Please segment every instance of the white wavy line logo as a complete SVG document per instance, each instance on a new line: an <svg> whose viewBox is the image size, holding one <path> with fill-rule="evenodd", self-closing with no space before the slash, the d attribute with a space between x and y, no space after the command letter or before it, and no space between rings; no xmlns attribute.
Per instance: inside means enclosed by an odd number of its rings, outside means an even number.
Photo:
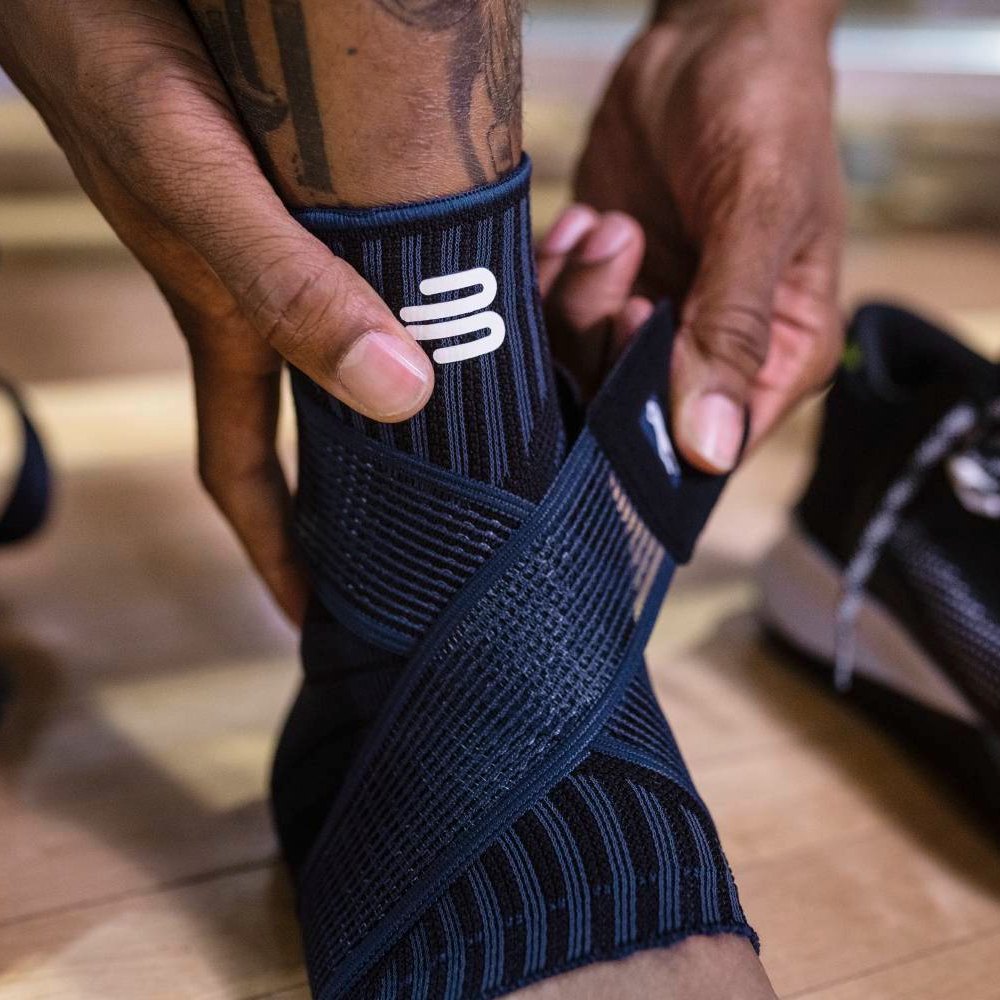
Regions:
<svg viewBox="0 0 1000 1000"><path fill-rule="evenodd" d="M664 415L659 403L655 397L650 397L645 404L644 413L645 422L652 432L651 439L660 460L672 483L676 485L681 479L681 468L668 432Z"/></svg>
<svg viewBox="0 0 1000 1000"><path fill-rule="evenodd" d="M494 302L497 292L497 279L488 268L480 267L448 275L423 279L419 287L421 294L427 297L478 287L478 291L457 299L405 307L400 310L400 318L408 331L417 341L432 341L486 331L486 335L457 345L437 348L432 355L434 362L440 365L471 359L497 350L505 340L506 330L504 321L498 313L487 308Z"/></svg>

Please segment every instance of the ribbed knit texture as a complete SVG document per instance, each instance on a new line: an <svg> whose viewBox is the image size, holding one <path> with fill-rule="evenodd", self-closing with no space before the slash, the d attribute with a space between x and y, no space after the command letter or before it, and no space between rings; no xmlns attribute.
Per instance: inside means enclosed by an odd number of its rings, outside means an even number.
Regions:
<svg viewBox="0 0 1000 1000"><path fill-rule="evenodd" d="M756 940L746 923L718 838L649 686L640 654L673 569L672 555L632 505L597 438L585 430L562 467L562 428L536 451L516 406L510 419L475 428L448 406L424 428L448 428L449 448L423 448L419 432L396 437L352 414L299 373L293 373L300 434L299 536L313 575L315 599L303 636L304 684L281 741L274 772L275 811L284 850L295 874L311 984L318 999L457 1000L497 996L574 966L671 943L691 933L737 933ZM419 206L383 215L383 224L402 227L435 224L437 210ZM463 231L490 229L472 216L496 205L481 191L461 206ZM538 340L543 371L538 398L555 402L544 341ZM638 406L667 383L661 371L650 374L634 400ZM516 364L502 358L506 343L489 359L517 385ZM455 441L477 441L475 461L454 456ZM511 272L532 271L526 236ZM655 451L635 426L643 453L662 474ZM328 222L311 216L306 223L331 243ZM528 373L535 349L529 339L518 353ZM532 427L549 426L544 406L532 409ZM479 391L493 382L481 373L471 378ZM529 299L540 339L533 277ZM545 454L541 465L509 458ZM481 356L453 366L482 366ZM486 266L468 257L459 266Z"/></svg>
<svg viewBox="0 0 1000 1000"><path fill-rule="evenodd" d="M348 995L363 1000L491 997L593 961L620 958L643 948L665 946L692 934L736 933L756 941L741 910L735 885L711 819L681 765L675 777L621 758L627 744L611 752L595 751L478 856L389 953ZM644 678L637 680L609 728L643 725L642 717L655 718L658 729L667 728Z"/></svg>
<svg viewBox="0 0 1000 1000"><path fill-rule="evenodd" d="M370 210L326 210L301 213L300 221L338 256L354 266L398 317L405 307L452 301L469 294L468 290L425 296L420 291L421 281L485 268L496 278L497 292L488 308L502 317L506 333L500 348L469 360L435 365L436 386L432 398L423 411L409 421L394 425L375 422L333 402L331 406L344 421L393 449L411 454L464 476L501 487L535 502L540 499L557 471L565 452L565 440L533 261L529 199L530 162L526 160L513 174L498 183L461 196L422 203L418 213L395 207ZM476 341L476 331L461 336L423 342L430 356L440 348Z"/></svg>
<svg viewBox="0 0 1000 1000"><path fill-rule="evenodd" d="M497 292L488 308L502 317L506 334L499 349L462 361L435 365L435 391L423 412L400 424L385 424L363 417L310 383L308 389L322 400L329 427L357 431L386 448L378 469L357 469L358 489L351 493L328 489L331 474L339 480L358 456L324 432L323 447L339 447L331 461L309 462L317 447L303 443L298 520L320 598L312 603L302 651L307 673L324 687L321 698L296 708L301 721L289 729L279 762L292 761L277 807L280 818L290 813L288 849L294 859L308 844L356 750L402 667L402 660L358 638L335 613L339 605L325 581L346 561L363 570L368 545L390 546L399 575L422 565L433 553L420 546L449 544L454 562L445 574L421 581L428 587L419 597L420 613L402 604L396 587L371 594L369 608L375 616L417 615L409 636L425 629L450 596L492 550L499 537L493 524L470 518L457 522L454 509L434 508L426 491L399 496L405 473L398 460L407 455L480 483L500 487L529 502L541 499L564 458L566 439L558 402L532 252L529 195L530 161L500 182L456 198L443 198L414 206L301 212L299 221L360 272L398 317L405 307L456 300L476 288L427 297L420 292L421 281L486 267L496 279ZM406 520L392 537L382 533L386 521L372 510L389 504ZM440 347L477 341L478 331L423 343L430 356ZM437 535L416 545L406 538L411 524L434 522ZM330 522L350 523L353 529L338 536L333 547L321 547ZM312 744L313 732L322 734L319 747ZM334 662L325 652L332 647L338 651ZM318 636L324 652L314 656Z"/></svg>

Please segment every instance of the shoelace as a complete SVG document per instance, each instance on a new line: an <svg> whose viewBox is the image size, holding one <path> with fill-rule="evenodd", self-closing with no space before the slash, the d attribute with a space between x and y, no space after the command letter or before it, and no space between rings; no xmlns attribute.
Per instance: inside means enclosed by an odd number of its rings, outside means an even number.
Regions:
<svg viewBox="0 0 1000 1000"><path fill-rule="evenodd" d="M902 513L920 490L932 470L947 459L949 474L959 500L972 512L1000 518L1000 453L993 453L990 445L1000 433L1000 399L996 399L984 410L968 402L958 403L944 415L917 448L904 471L891 485L862 533L856 552L845 568L841 582L841 595L836 614L834 683L839 691L849 690L852 681L856 654L856 624L866 585L880 558L884 547L896 530Z"/></svg>

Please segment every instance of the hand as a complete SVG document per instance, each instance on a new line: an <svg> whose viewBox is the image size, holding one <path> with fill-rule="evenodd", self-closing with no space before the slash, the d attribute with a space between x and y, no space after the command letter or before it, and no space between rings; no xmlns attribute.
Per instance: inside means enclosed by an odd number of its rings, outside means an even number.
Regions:
<svg viewBox="0 0 1000 1000"><path fill-rule="evenodd" d="M225 90L184 10L176 0L4 0L0 23L0 63L42 115L90 197L157 282L174 311L191 351L198 411L200 475L206 487L236 531L266 584L292 621L301 621L308 591L288 532L290 493L274 448L282 358L295 365L334 395L378 420L400 420L418 411L430 395L434 379L429 361L369 286L293 220L261 172L233 112Z"/></svg>
<svg viewBox="0 0 1000 1000"><path fill-rule="evenodd" d="M727 471L737 461L749 410L751 445L757 441L801 398L827 381L843 344L837 297L843 222L841 182L834 137L827 43L836 5L830 0L765 0L751 4L718 0L682 0L635 42L622 61L597 112L577 176L577 197L599 209L619 209L637 218L646 233L648 250L637 289L649 297L669 295L682 306L672 372L672 402L679 446L689 461L708 471Z"/></svg>

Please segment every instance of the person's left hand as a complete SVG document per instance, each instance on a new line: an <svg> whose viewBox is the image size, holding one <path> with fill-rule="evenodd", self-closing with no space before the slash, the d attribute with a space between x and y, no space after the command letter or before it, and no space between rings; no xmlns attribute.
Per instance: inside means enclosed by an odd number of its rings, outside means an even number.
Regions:
<svg viewBox="0 0 1000 1000"><path fill-rule="evenodd" d="M687 459L707 471L727 471L737 461L749 410L751 444L761 439L794 404L829 378L843 343L837 291L843 228L842 192L832 121L832 84L826 49L837 0L767 0L750 4L720 0L674 0L669 16L640 35L621 63L600 106L578 170L576 197L599 210L616 209L639 220L649 245L637 289L648 297L671 296L682 308L673 361L671 395L677 443ZM560 242L581 208L574 207L541 244L541 256L558 256Z"/></svg>

